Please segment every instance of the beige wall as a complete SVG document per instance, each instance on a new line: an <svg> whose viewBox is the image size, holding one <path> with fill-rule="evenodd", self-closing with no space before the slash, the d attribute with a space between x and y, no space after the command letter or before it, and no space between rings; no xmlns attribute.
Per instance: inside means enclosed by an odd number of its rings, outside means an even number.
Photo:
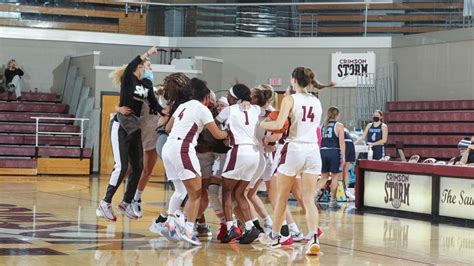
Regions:
<svg viewBox="0 0 474 266"><path fill-rule="evenodd" d="M464 99L474 99L474 29L462 29L450 31L416 35L412 36L394 39L392 51L393 59L398 64L398 75L399 99L403 101L418 100L441 100Z"/></svg>

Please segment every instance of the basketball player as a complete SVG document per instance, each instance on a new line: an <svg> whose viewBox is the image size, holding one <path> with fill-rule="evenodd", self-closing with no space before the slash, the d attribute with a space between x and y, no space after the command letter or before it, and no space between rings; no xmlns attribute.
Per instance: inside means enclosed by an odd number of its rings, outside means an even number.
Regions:
<svg viewBox="0 0 474 266"><path fill-rule="evenodd" d="M218 140L214 148L214 155L217 159L214 164L213 169L213 176L210 178L208 187L209 191L209 202L211 207L220 221L220 225L217 234L217 240L222 240L227 230L225 217L222 205L221 192L222 175L226 158L226 154L230 148L226 145L224 140ZM226 97L220 97L217 102L217 106L216 110L219 113L227 107L230 106ZM223 124L219 125L221 129L224 129Z"/></svg>
<svg viewBox="0 0 474 266"><path fill-rule="evenodd" d="M291 78L291 84L296 93L285 97L282 102L280 111L277 120L273 121L264 121L259 125L268 130L278 130L282 128L286 120L290 117L291 125L289 131L289 135L283 148L281 154L280 164L277 170L277 200L274 213L273 225L271 233L260 238L261 242L274 248L281 247L281 242L285 241L280 234L281 229L287 207L288 196L291 189L296 180L296 175L301 173L302 191L308 229L313 238L307 243L306 255L317 255L320 249L317 231L319 216L314 200L315 196L317 181L317 177L321 172L321 161L317 139L317 128L320 123L322 112L321 104L318 98L307 91L313 87L320 89L329 86L334 86L334 84L325 85L320 83L314 79L314 74L311 69L303 67L298 67L293 72Z"/></svg>
<svg viewBox="0 0 474 266"><path fill-rule="evenodd" d="M110 179L105 196L101 201L96 211L96 215L104 218L110 221L116 221L116 217L113 211L111 203L114 195L126 174L129 162L132 169L124 196L123 200L118 207L119 211L129 218L134 219L138 218L133 211L130 204L135 194L139 180L143 167L143 151L141 138L140 121L140 117L143 102L146 100L150 103L151 108L164 115L162 112L163 108L159 105L153 91L153 84L147 79L143 79L144 75L144 63L146 58L157 53L157 49L154 46L145 53L136 57L127 65L114 71L111 75L114 84L120 87L120 96L119 107L128 107L128 112L124 115L120 113L114 116L111 128L111 136L112 148L115 164Z"/></svg>
<svg viewBox="0 0 474 266"><path fill-rule="evenodd" d="M355 196L350 193L347 189L349 185L349 172L350 164L356 161L356 155L354 142L351 136L349 131L345 128L344 132L346 148L345 161L343 169L343 174L344 186L346 197L350 199L351 201L355 200Z"/></svg>
<svg viewBox="0 0 474 266"><path fill-rule="evenodd" d="M345 160L345 144L344 125L338 121L340 114L339 108L333 106L328 109L327 113L327 117L324 122L322 129L321 157L322 161L321 179L318 182L318 190L325 185L328 179L329 175L331 175L331 194L329 206L330 208L334 208L338 207L336 197L338 181L341 176L342 170Z"/></svg>
<svg viewBox="0 0 474 266"><path fill-rule="evenodd" d="M158 218L154 219L149 229L151 232L160 234L166 237L170 240L178 240L177 233L174 226L166 223L170 214L173 217L179 217L184 216L182 209L185 205L187 196L187 192L183 182L176 178L169 178L172 182L174 186L174 191L168 203L168 208L166 213L160 213ZM166 77L163 82L164 100L168 103L167 108L172 115L180 105L192 99L192 89L191 81L184 73L173 73ZM159 136L156 145L156 150L158 155L163 161L162 149L167 140L171 126L166 129L169 121L169 116L160 118Z"/></svg>
<svg viewBox="0 0 474 266"><path fill-rule="evenodd" d="M221 242L226 243L233 241L240 237L237 227L237 222L233 219L232 204L232 196L236 201L241 212L242 218L245 223L245 232L239 240L240 244L249 244L257 238L260 232L255 226L251 216L249 202L243 194L257 170L259 164L260 156L258 149L259 142L256 137L256 132L259 120L259 116L263 116L265 113L259 106L251 105L245 110L241 105L236 103L244 101L251 102L251 92L249 88L242 84L235 84L229 91L228 99L230 106L225 109L217 116L216 120L221 123L225 123L230 131L230 142L231 150L228 152L222 176L222 199L226 221L227 232Z"/></svg>
<svg viewBox="0 0 474 266"><path fill-rule="evenodd" d="M202 80L193 89L193 99L180 105L173 114L167 125L167 129L170 129L170 134L163 148L163 161L168 179L184 183L188 197L187 203L187 221L184 228L179 228L178 232L183 240L194 245L201 245L201 243L193 234L196 220L200 204L201 190L201 171L195 148L198 136L205 127L216 139L225 139L228 133L218 128L208 107L210 103L210 91Z"/></svg>
<svg viewBox="0 0 474 266"><path fill-rule="evenodd" d="M373 160L378 160L382 159L385 155L384 150L384 144L386 143L388 136L388 128L383 119L383 112L379 110L376 110L373 115L373 122L368 124L365 129L362 136L356 143L360 143L364 139L368 145L368 150L373 149Z"/></svg>
<svg viewBox="0 0 474 266"><path fill-rule="evenodd" d="M259 216L263 219L265 228L267 228L267 232L270 230L272 222L271 218L261 200L257 195L258 189L260 185L263 181L269 181L272 175L271 169L273 158L273 153L275 150L275 146L264 146L264 138L268 135L272 134L259 126L257 129L257 139L259 142L259 146L260 158L258 170L252 179L247 189L246 196L251 204L251 211L254 225L259 231L263 233L264 229L260 224L258 217ZM274 93L273 89L270 85L262 84L252 89L252 104L257 105L263 108L267 114L276 110L270 105L274 97ZM266 116L261 116L259 122L263 121Z"/></svg>

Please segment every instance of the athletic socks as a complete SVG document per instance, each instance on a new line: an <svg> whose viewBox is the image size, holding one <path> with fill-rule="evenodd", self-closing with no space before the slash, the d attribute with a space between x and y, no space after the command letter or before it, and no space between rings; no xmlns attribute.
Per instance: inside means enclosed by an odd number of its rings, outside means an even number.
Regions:
<svg viewBox="0 0 474 266"><path fill-rule="evenodd" d="M291 223L293 224L289 224L288 226L290 230L290 231L295 232L300 232L300 231L297 225L295 224L297 223Z"/></svg>
<svg viewBox="0 0 474 266"><path fill-rule="evenodd" d="M136 201L140 200L143 193L143 190L141 190L141 191L137 189L135 194L134 199Z"/></svg>
<svg viewBox="0 0 474 266"><path fill-rule="evenodd" d="M234 225L233 221L227 221L226 224L227 230L229 231Z"/></svg>
<svg viewBox="0 0 474 266"><path fill-rule="evenodd" d="M245 224L245 229L247 230L251 230L254 225L254 223L251 219L250 221L246 221Z"/></svg>
<svg viewBox="0 0 474 266"><path fill-rule="evenodd" d="M270 216L266 216L268 217L263 218L264 223L266 226L270 226L270 228L273 224L273 222Z"/></svg>

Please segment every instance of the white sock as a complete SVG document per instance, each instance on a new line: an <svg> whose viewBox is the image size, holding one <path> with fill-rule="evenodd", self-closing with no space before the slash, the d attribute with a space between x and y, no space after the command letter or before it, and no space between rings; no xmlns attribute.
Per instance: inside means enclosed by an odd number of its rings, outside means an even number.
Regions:
<svg viewBox="0 0 474 266"><path fill-rule="evenodd" d="M245 229L247 230L251 230L254 225L252 220L248 221L246 221L245 224Z"/></svg>
<svg viewBox="0 0 474 266"><path fill-rule="evenodd" d="M270 226L274 225L273 224L273 222L270 216L268 216L263 219L265 225Z"/></svg>
<svg viewBox="0 0 474 266"><path fill-rule="evenodd" d="M134 200L137 201L140 199L141 199L141 198L143 191L142 189L141 191L137 189L134 197Z"/></svg>
<svg viewBox="0 0 474 266"><path fill-rule="evenodd" d="M194 223L190 222L186 222L185 228L187 232L193 232L194 230L194 225L195 227Z"/></svg>
<svg viewBox="0 0 474 266"><path fill-rule="evenodd" d="M236 227L238 227L238 224L237 220L233 220L233 225Z"/></svg>
<svg viewBox="0 0 474 266"><path fill-rule="evenodd" d="M299 229L297 225L295 224L297 223L293 223L288 225L290 230L291 231L295 232L299 232Z"/></svg>
<svg viewBox="0 0 474 266"><path fill-rule="evenodd" d="M227 230L229 231L233 226L233 221L227 221L226 224Z"/></svg>

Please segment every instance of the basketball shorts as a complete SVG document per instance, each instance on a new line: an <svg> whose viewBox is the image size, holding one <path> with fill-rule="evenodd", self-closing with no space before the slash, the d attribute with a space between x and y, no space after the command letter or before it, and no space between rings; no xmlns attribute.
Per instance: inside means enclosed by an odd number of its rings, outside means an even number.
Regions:
<svg viewBox="0 0 474 266"><path fill-rule="evenodd" d="M163 162L166 173L167 178L170 180L187 180L196 177L196 175L201 176L201 170L198 158L193 145L189 143L182 140L172 139L168 139L163 147ZM189 152L181 152L182 150L187 151Z"/></svg>
<svg viewBox="0 0 474 266"><path fill-rule="evenodd" d="M314 175L319 175L321 172L321 165L322 167L321 157L318 144L316 143L288 142L290 143L285 143L281 151L280 161L277 171L282 174L288 176L295 176L298 174L302 174L304 173Z"/></svg>
<svg viewBox="0 0 474 266"><path fill-rule="evenodd" d="M260 152L259 157L259 161L257 169L249 184L249 188L254 188L255 184L261 179L265 171L267 165L266 160L266 159L263 152Z"/></svg>
<svg viewBox="0 0 474 266"><path fill-rule="evenodd" d="M260 153L256 145L235 145L232 149L228 151L225 164L224 169L222 176L226 178L231 179L246 181L250 182L256 173L260 162Z"/></svg>
<svg viewBox="0 0 474 266"><path fill-rule="evenodd" d="M355 146L353 142L346 142L345 159L346 162L355 162L356 158L356 155Z"/></svg>
<svg viewBox="0 0 474 266"><path fill-rule="evenodd" d="M321 172L324 173L338 173L342 172L341 163L341 153L339 149L321 149L322 168Z"/></svg>

